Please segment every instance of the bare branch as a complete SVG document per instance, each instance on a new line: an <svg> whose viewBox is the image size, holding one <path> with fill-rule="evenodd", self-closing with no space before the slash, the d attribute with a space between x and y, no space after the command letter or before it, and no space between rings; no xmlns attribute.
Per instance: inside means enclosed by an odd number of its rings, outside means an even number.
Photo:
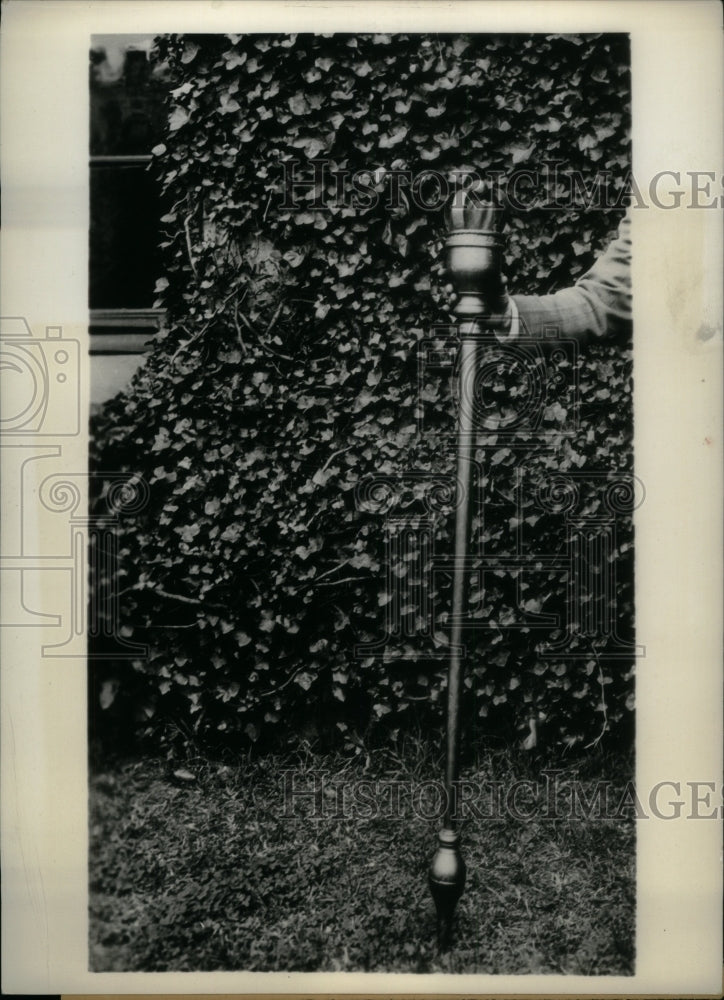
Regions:
<svg viewBox="0 0 724 1000"><path fill-rule="evenodd" d="M319 580L323 579L340 570L349 563L349 560L344 560L343 562L316 577L304 586L299 588L294 588L293 593L297 593L315 586Z"/></svg>
<svg viewBox="0 0 724 1000"><path fill-rule="evenodd" d="M335 586L348 582L355 582L360 583L364 582L369 578L365 577L348 577L340 580L327 581L318 585L322 587ZM312 588L316 587L317 582L316 580L311 583Z"/></svg>
<svg viewBox="0 0 724 1000"><path fill-rule="evenodd" d="M327 460L320 471L324 472L334 459L338 456L350 450L354 447L354 444L351 444L332 453Z"/></svg>
<svg viewBox="0 0 724 1000"><path fill-rule="evenodd" d="M238 309L239 303L235 301L233 319L239 343L242 350L245 355L248 355L248 350L244 341L238 319L239 315Z"/></svg>
<svg viewBox="0 0 724 1000"><path fill-rule="evenodd" d="M266 697L279 692L285 688L288 684L292 682L297 675L305 668L304 664L295 670L282 684L276 687L260 693L260 697Z"/></svg>
<svg viewBox="0 0 724 1000"><path fill-rule="evenodd" d="M195 259L192 248L190 229L190 223L189 216L186 216L184 220L184 228L186 239L187 250L190 264L195 278L198 278L198 273Z"/></svg>
<svg viewBox="0 0 724 1000"><path fill-rule="evenodd" d="M277 321L283 307L283 301L280 301L264 333L264 338L268 337Z"/></svg>

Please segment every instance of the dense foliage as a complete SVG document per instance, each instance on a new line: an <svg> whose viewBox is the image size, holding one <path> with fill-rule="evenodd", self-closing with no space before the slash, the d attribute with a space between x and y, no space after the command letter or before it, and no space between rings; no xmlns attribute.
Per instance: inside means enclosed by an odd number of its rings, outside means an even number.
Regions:
<svg viewBox="0 0 724 1000"><path fill-rule="evenodd" d="M542 294L574 282L614 232L622 212L565 203L566 176L575 171L590 188L607 172L609 191L622 194L629 162L628 39L624 36L204 35L159 38L158 57L168 60L177 85L169 98L168 131L153 153L166 203L165 273L156 286L169 323L129 390L112 400L94 421L92 467L103 477L120 470L145 477L149 502L120 526L120 558L111 585L120 596L121 636L149 644L149 657L95 669L92 699L131 705L152 729L171 720L185 732L209 736L244 732L252 741L298 723L354 734L373 724L384 732L441 718L446 662L439 656L447 630L449 575L435 576L435 648L413 637L380 655L355 655L355 646L380 639L395 579L415 584L428 569L408 551L386 568L386 515L359 500L370 475L451 477L455 465L445 378L420 376L421 347L435 328L452 322L443 268L439 176L452 179L455 171L515 173L560 164L556 206L529 196L509 213L506 265L511 290ZM578 472L584 515L601 507L595 484L631 467L630 343L588 344L559 363L562 390L546 400L535 434L524 426L513 440L488 432L478 454L486 505L475 514L473 551L566 554L565 504L543 511L535 499L554 473ZM591 740L631 716L631 660L606 660L606 643L578 638L569 658L541 655L553 629L530 627L530 615L565 615L569 578L543 560L529 572L503 567L473 590L471 612L484 627L471 632L466 713L486 727L526 729L529 717L545 717L556 737L569 743ZM623 636L632 634L631 523L624 504L616 523L617 590L605 598ZM436 551L449 552L452 514L448 506L433 521ZM505 407L521 388L501 370L488 398ZM386 514L424 513L416 490Z"/></svg>

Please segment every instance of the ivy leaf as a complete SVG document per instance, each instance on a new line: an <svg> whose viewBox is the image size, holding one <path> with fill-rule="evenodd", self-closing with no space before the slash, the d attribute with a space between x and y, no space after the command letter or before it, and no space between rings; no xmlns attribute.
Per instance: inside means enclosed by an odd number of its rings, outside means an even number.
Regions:
<svg viewBox="0 0 724 1000"><path fill-rule="evenodd" d="M507 448L503 448L496 451L493 455L491 459L491 465L495 466L503 462L512 455L511 450Z"/></svg>
<svg viewBox="0 0 724 1000"><path fill-rule="evenodd" d="M234 50L229 54L227 55L224 61L225 68L229 71L232 71L244 65L247 59L247 53L244 51L239 52L239 51Z"/></svg>
<svg viewBox="0 0 724 1000"><path fill-rule="evenodd" d="M183 541L190 544L200 534L200 527L196 524L192 524L190 525L185 525L178 529L177 529Z"/></svg>
<svg viewBox="0 0 724 1000"><path fill-rule="evenodd" d="M528 160L535 149L535 145L531 145L526 147L522 146L514 146L511 151L513 165L517 165Z"/></svg>
<svg viewBox="0 0 724 1000"><path fill-rule="evenodd" d="M310 107L303 93L297 93L287 100L288 105L293 114L299 116L309 115Z"/></svg>
<svg viewBox="0 0 724 1000"><path fill-rule="evenodd" d="M114 702L120 686L120 682L115 679L103 681L100 692L99 701L101 708L105 710L109 708Z"/></svg>
<svg viewBox="0 0 724 1000"><path fill-rule="evenodd" d="M303 263L305 259L304 255L294 250L290 250L284 253L283 258L293 268L297 268Z"/></svg>
<svg viewBox="0 0 724 1000"><path fill-rule="evenodd" d="M379 148L384 149L391 148L397 145L403 141L407 135L409 130L407 127L401 125L395 128L392 132L381 135L379 142Z"/></svg>
<svg viewBox="0 0 724 1000"><path fill-rule="evenodd" d="M183 52L181 56L181 60L182 64L187 65L194 60L200 50L199 45L192 40L188 39L185 42Z"/></svg>
<svg viewBox="0 0 724 1000"><path fill-rule="evenodd" d="M186 110L180 107L176 107L172 112L169 118L169 128L172 132L176 131L189 122L189 115Z"/></svg>
<svg viewBox="0 0 724 1000"><path fill-rule="evenodd" d="M221 94L221 113L226 114L235 112L241 110L241 106L236 100L227 93Z"/></svg>
<svg viewBox="0 0 724 1000"><path fill-rule="evenodd" d="M328 152L328 143L317 137L303 137L296 140L292 143L292 148L303 149L306 155L310 159L318 158L321 153Z"/></svg>
<svg viewBox="0 0 724 1000"><path fill-rule="evenodd" d="M357 413L374 403L376 398L372 393L363 390L358 396L354 403L353 412Z"/></svg>

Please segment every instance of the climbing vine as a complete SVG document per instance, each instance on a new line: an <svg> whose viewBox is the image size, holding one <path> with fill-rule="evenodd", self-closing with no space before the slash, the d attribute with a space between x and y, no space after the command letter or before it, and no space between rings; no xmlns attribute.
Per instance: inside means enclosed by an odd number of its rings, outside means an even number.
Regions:
<svg viewBox="0 0 724 1000"><path fill-rule="evenodd" d="M508 200L506 270L511 291L542 294L573 283L615 232L621 216L630 161L628 37L620 35L244 35L162 36L155 57L169 63L175 83L168 100L168 129L154 151L153 169L163 190L163 269L156 290L169 321L137 377L93 420L91 464L100 505L111 472L143 476L150 489L145 507L120 521L118 559L109 584L120 596L120 636L149 645L147 657L92 663L92 699L98 717L129 706L151 734L173 724L188 735L269 740L282 730L311 724L326 733L393 732L443 718L449 576L434 577L431 639L423 649L413 636L377 650L396 585L417 586L428 569L413 548L389 557L389 517L424 513L426 477L453 476L449 375L424 366L429 344L450 344L450 297L443 268L443 197L469 174L496 178ZM557 473L578 475L580 511L594 517L613 478L632 472L631 345L618 338L564 354L555 375L563 387L542 406L538 424L488 444L479 456L487 505L474 518L473 551L506 553L519 542L542 559L527 572L502 569L472 588L471 613L482 626L471 632L465 708L470 725L512 733L543 717L558 740L582 744L629 723L632 706L632 660L608 658L612 641L576 638L564 656L544 655L570 611L570 576L551 561L567 552L564 507L541 508L541 490ZM616 565L616 588L604 598L620 638L633 639L631 510L619 508L610 559ZM360 499L372 477L386 477L399 506L383 510ZM443 504L431 527L435 552L449 551L453 512ZM504 372L488 396L504 409L520 389Z"/></svg>

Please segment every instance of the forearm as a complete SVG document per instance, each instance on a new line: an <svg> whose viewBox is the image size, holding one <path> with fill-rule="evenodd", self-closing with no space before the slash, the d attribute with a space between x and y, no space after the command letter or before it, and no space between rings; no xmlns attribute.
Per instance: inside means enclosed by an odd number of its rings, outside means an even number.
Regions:
<svg viewBox="0 0 724 1000"><path fill-rule="evenodd" d="M581 288L574 286L546 296L513 296L519 319L519 335L536 339L556 336L569 337L601 337L608 331L607 314L598 298Z"/></svg>
<svg viewBox="0 0 724 1000"><path fill-rule="evenodd" d="M519 316L519 332L521 336L543 338L547 335L584 338L589 337L597 338L629 331L632 318L630 217L627 213L619 229L619 235L582 278L575 285L552 294L540 296L517 295L513 297Z"/></svg>

